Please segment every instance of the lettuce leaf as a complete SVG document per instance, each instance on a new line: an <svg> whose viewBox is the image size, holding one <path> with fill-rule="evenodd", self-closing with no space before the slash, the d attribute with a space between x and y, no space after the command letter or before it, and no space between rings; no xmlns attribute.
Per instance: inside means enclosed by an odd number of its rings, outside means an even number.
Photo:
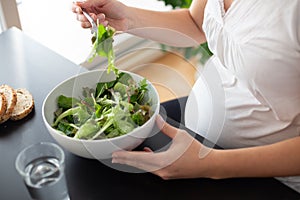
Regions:
<svg viewBox="0 0 300 200"><path fill-rule="evenodd" d="M108 59L108 67L107 71L109 74L112 70L117 76L119 72L114 63L115 59L115 56L113 46L113 37L115 33L115 28L114 30L111 26L105 27L101 24L99 24L98 27L98 33L94 35L94 39L92 39L93 43L93 47L89 57L87 61L92 62L96 56L100 56L105 57Z"/></svg>

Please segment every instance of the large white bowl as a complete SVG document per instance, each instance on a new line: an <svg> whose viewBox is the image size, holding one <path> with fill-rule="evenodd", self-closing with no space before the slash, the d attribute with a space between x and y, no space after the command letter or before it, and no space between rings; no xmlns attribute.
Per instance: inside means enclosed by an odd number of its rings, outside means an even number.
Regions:
<svg viewBox="0 0 300 200"><path fill-rule="evenodd" d="M105 82L113 80L115 77L113 73L107 74L107 70L94 70L92 71L86 72L70 78L60 83L48 94L43 103L42 110L43 121L52 137L65 149L79 156L94 159L105 159L111 157L112 152L120 150L132 150L142 143L151 133L155 123L155 119L159 111L159 96L154 86L148 81L148 91L153 103L152 107L153 113L152 117L143 125L134 129L133 131L124 135L115 138L96 140L85 140L72 138L62 134L61 132L51 127L54 119L54 113L57 108L57 99L59 95L72 96L77 98L82 96L82 87L96 88L96 84L99 82ZM130 74L137 82L144 78L134 73L125 72Z"/></svg>

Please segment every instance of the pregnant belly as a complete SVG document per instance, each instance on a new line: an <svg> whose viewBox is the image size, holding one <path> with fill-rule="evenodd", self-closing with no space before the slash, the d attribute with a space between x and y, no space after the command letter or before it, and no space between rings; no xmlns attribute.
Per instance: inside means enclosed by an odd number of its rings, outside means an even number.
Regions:
<svg viewBox="0 0 300 200"><path fill-rule="evenodd" d="M207 63L206 67L204 68L192 89L187 101L186 105L185 116L185 125L190 129L206 138L212 142L216 144L220 136L224 125L225 119L225 96L223 88L222 89L221 79L218 72L212 63Z"/></svg>
<svg viewBox="0 0 300 200"><path fill-rule="evenodd" d="M296 136L299 134L298 126L292 124L292 122L280 121L269 106L261 104L249 90L229 72L216 62L211 59L204 69L193 87L186 104L185 117L185 123L186 127L201 135L216 144L224 148L235 148L268 144L272 143Z"/></svg>

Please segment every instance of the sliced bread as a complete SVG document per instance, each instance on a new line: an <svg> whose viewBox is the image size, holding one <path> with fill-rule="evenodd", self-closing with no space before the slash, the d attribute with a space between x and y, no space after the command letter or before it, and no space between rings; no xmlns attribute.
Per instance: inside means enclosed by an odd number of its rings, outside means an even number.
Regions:
<svg viewBox="0 0 300 200"><path fill-rule="evenodd" d="M5 96L5 98L7 102L7 107L5 113L1 116L0 117L0 124L3 123L9 119L10 119L12 113L17 102L17 97L16 93L14 89L8 85L1 85L0 88L0 93Z"/></svg>
<svg viewBox="0 0 300 200"><path fill-rule="evenodd" d="M4 94L0 93L0 119L3 114L4 116L5 111L6 113L7 106L7 102Z"/></svg>
<svg viewBox="0 0 300 200"><path fill-rule="evenodd" d="M19 120L24 118L25 117L33 110L34 106L34 101L33 97L30 92L26 89L25 88L15 89L17 96L17 102L15 107L10 117L11 120Z"/></svg>

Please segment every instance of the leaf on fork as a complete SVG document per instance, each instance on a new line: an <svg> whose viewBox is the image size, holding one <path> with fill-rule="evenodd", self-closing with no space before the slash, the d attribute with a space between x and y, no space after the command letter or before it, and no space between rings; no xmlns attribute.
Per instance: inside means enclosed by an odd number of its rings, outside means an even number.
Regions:
<svg viewBox="0 0 300 200"><path fill-rule="evenodd" d="M115 56L113 46L113 37L115 33L115 29L111 27L105 27L101 24L98 24L98 30L97 34L95 33L93 37L94 38L92 51L88 59L89 62L92 62L97 55L99 56L106 57L108 60L108 68L107 70L109 74L111 70L112 71L117 75L118 75L118 70L115 66L114 64Z"/></svg>

